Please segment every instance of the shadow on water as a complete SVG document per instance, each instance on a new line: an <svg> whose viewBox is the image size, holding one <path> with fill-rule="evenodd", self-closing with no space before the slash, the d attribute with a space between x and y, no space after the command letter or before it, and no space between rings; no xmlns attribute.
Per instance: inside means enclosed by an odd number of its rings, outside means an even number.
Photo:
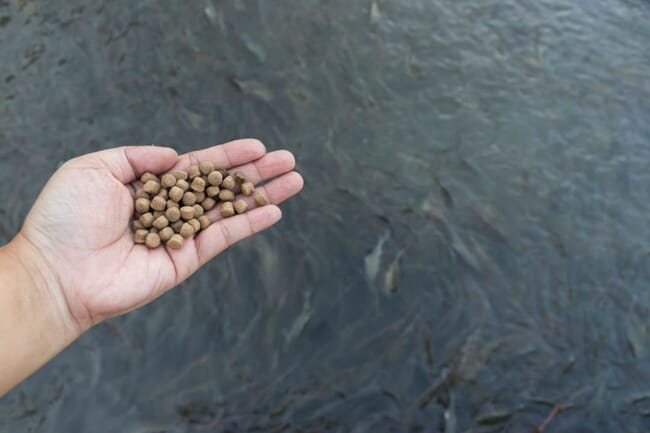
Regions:
<svg viewBox="0 0 650 433"><path fill-rule="evenodd" d="M61 161L85 152L126 143L164 143L183 151L240 136L258 136L271 148L286 147L294 151L307 184L304 193L286 205L281 225L233 248L154 305L97 327L1 402L0 432L30 431L157 432L423 431L458 432L623 432L648 430L650 409L648 251L650 68L650 7L642 1L607 0L577 4L555 1L334 0L329 2L276 0L112 2L19 0L0 3L0 181L11 181L22 194L0 204L0 240L11 239L44 182Z"/></svg>

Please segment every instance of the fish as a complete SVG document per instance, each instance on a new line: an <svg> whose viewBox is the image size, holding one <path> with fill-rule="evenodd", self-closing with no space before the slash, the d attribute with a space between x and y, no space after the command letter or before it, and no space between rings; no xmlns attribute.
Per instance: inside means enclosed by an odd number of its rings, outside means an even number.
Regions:
<svg viewBox="0 0 650 433"><path fill-rule="evenodd" d="M298 337L300 336L307 326L311 320L313 312L310 303L310 292L308 292L305 298L303 308L301 312L295 319L291 327L283 332L285 339L285 345L288 346Z"/></svg>
<svg viewBox="0 0 650 433"><path fill-rule="evenodd" d="M400 269L400 262L404 252L402 249L397 255L389 267L385 274L384 279L384 291L386 295L391 295L395 293L397 289L399 279Z"/></svg>
<svg viewBox="0 0 650 433"><path fill-rule="evenodd" d="M365 257L364 262L365 274L367 279L370 284L375 280L380 268L384 245L386 241L390 238L390 233L388 229L379 239L374 249Z"/></svg>

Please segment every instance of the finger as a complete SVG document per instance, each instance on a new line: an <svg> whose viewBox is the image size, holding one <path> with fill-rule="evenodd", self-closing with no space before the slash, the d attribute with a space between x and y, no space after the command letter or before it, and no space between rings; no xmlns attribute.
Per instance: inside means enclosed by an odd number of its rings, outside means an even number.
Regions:
<svg viewBox="0 0 650 433"><path fill-rule="evenodd" d="M271 205L255 209L246 213L232 217L211 225L203 231L194 239L199 266L201 266L214 257L235 243L252 235L270 227L279 221L282 216L281 210L277 206Z"/></svg>
<svg viewBox="0 0 650 433"><path fill-rule="evenodd" d="M253 162L242 165L238 167L232 168L232 172L242 172L247 180L255 184L280 175L292 170L295 166L295 159L292 153L286 150L278 150L266 154L257 160Z"/></svg>
<svg viewBox="0 0 650 433"><path fill-rule="evenodd" d="M228 169L232 167L244 164L262 157L266 152L266 148L259 140L253 139L242 139L200 150L189 152L179 156L179 160L173 169L180 170L185 170L193 165L198 165L204 161L210 161L218 168Z"/></svg>
<svg viewBox="0 0 650 433"><path fill-rule="evenodd" d="M132 182L139 178L143 173L148 171L156 173L167 171L176 163L178 156L175 150L167 147L153 146L131 146L129 147L120 147L101 151L80 157L79 160L86 159L95 160L108 169L117 180L124 184Z"/></svg>
<svg viewBox="0 0 650 433"><path fill-rule="evenodd" d="M296 172L289 172L275 179L261 187L256 187L255 192L261 193L266 199L268 203L278 205L300 192L304 185L304 181L301 175ZM207 214L212 222L219 221L223 219L219 213L220 205ZM242 195L238 195L235 200L244 199L248 204L250 209L254 208L258 205L256 205L253 197L247 197Z"/></svg>

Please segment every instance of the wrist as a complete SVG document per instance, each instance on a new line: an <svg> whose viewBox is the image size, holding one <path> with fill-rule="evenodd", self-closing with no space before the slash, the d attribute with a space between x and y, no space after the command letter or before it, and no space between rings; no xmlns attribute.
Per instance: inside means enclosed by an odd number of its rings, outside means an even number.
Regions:
<svg viewBox="0 0 650 433"><path fill-rule="evenodd" d="M2 263L9 263L8 269L12 272L15 278L20 281L20 295L24 298L25 304L32 314L37 314L51 326L50 330L55 338L66 342L66 345L80 336L85 330L73 316L67 302L58 277L55 270L33 243L19 233L9 244L0 249L0 254L3 254Z"/></svg>

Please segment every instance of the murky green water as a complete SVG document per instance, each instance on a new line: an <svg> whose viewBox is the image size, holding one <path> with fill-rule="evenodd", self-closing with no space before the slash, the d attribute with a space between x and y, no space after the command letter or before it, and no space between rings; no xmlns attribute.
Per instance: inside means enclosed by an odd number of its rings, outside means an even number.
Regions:
<svg viewBox="0 0 650 433"><path fill-rule="evenodd" d="M0 403L0 432L391 432L532 432L557 405L571 405L549 423L546 432L638 432L650 429L650 206L650 3L640 0L598 0L568 3L557 0L339 0L72 1L0 0L0 184L15 184L0 204L0 240L10 240L46 179L61 161L85 152L121 144L160 143L185 151L242 136L258 136L271 147L294 150L307 185L302 195L285 206L285 221L268 233L234 247L173 292L143 310L99 326Z"/></svg>

